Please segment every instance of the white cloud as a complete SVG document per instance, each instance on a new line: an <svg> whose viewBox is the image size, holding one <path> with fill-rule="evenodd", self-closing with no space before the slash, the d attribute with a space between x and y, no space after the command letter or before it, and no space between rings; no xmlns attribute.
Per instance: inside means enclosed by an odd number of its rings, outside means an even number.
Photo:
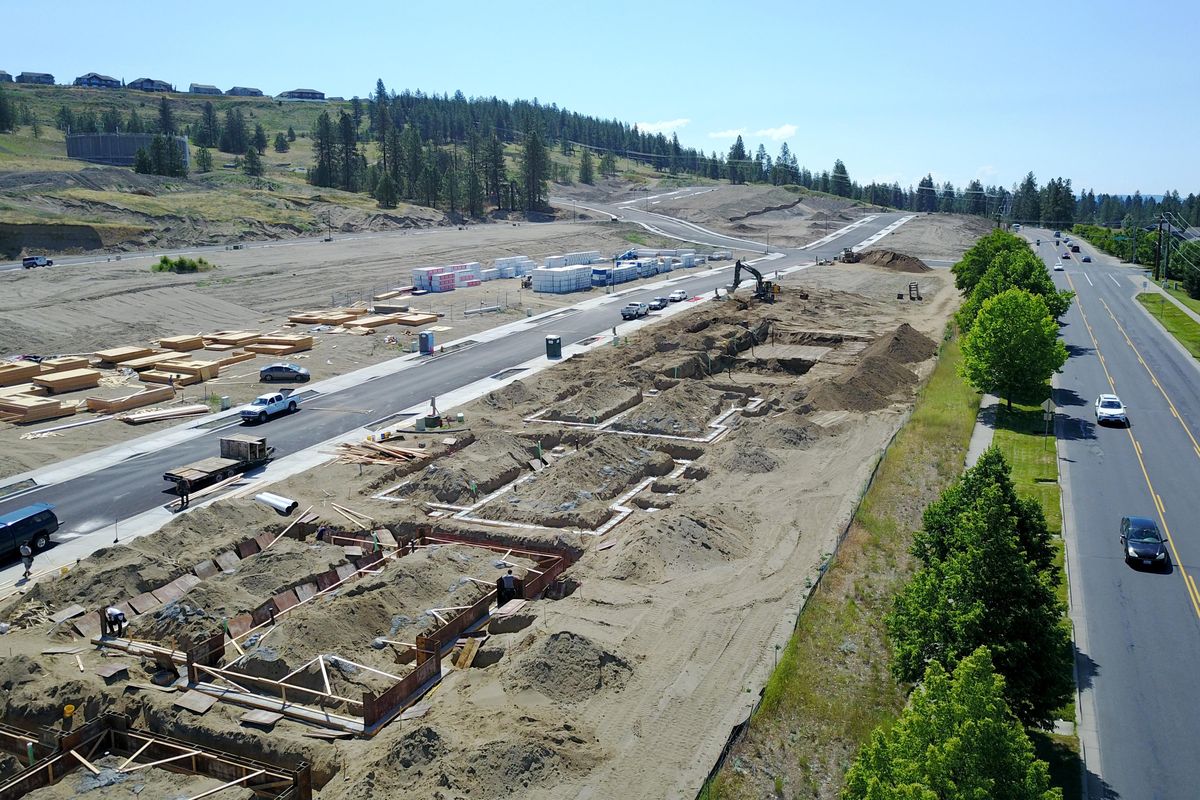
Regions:
<svg viewBox="0 0 1200 800"><path fill-rule="evenodd" d="M733 139L738 136L742 135L746 132L746 128L738 128L736 129L730 129L722 131L709 132L707 137L714 139Z"/></svg>
<svg viewBox="0 0 1200 800"><path fill-rule="evenodd" d="M755 135L768 138L774 141L781 141L795 135L798 129L796 125L792 124L784 124L777 127L762 129L755 132Z"/></svg>
<svg viewBox="0 0 1200 800"><path fill-rule="evenodd" d="M992 178L998 174L998 170L993 165L984 165L977 169L975 177L982 182L984 182Z"/></svg>
<svg viewBox="0 0 1200 800"><path fill-rule="evenodd" d="M688 118L681 118L677 119L654 122L638 122L637 127L643 133L653 134L671 132L688 125L692 121Z"/></svg>

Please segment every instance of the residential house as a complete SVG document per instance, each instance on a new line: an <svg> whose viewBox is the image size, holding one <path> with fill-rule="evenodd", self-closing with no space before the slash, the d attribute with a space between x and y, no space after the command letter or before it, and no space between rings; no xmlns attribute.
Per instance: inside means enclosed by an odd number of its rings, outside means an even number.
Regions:
<svg viewBox="0 0 1200 800"><path fill-rule="evenodd" d="M127 87L147 92L169 92L174 91L173 87L167 82L160 80L148 78L140 78L129 83Z"/></svg>
<svg viewBox="0 0 1200 800"><path fill-rule="evenodd" d="M263 93L260 89L248 87L235 86L226 92L227 95L234 96L262 97Z"/></svg>
<svg viewBox="0 0 1200 800"><path fill-rule="evenodd" d="M0 70L0 83L13 82L13 79L11 75L5 71Z"/></svg>
<svg viewBox="0 0 1200 800"><path fill-rule="evenodd" d="M281 93L279 97L288 99L301 100L324 100L325 96L323 92L310 89L297 89Z"/></svg>
<svg viewBox="0 0 1200 800"><path fill-rule="evenodd" d="M195 94L216 95L221 95L222 93L220 89L214 86L194 83L191 83L189 87L189 93Z"/></svg>
<svg viewBox="0 0 1200 800"><path fill-rule="evenodd" d="M24 84L32 84L55 85L54 76L48 73L26 72L22 72L16 77L16 82Z"/></svg>
<svg viewBox="0 0 1200 800"><path fill-rule="evenodd" d="M121 82L115 78L93 72L90 72L82 76L78 77L74 80L74 85L78 86L96 88L121 88Z"/></svg>

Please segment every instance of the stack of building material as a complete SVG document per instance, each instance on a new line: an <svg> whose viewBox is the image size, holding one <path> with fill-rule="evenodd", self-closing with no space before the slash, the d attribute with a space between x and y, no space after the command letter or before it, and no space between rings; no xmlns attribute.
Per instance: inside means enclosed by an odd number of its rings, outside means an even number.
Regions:
<svg viewBox="0 0 1200 800"><path fill-rule="evenodd" d="M156 370L172 373L181 373L199 376L200 381L205 381L218 377L220 370L220 363L190 359L177 359L162 362L156 366Z"/></svg>
<svg viewBox="0 0 1200 800"><path fill-rule="evenodd" d="M216 360L213 362L219 365L222 370L229 366L256 358L256 354L252 352L237 352Z"/></svg>
<svg viewBox="0 0 1200 800"><path fill-rule="evenodd" d="M357 318L349 325L354 327L367 328L375 328L395 324L398 322L397 315L391 314L377 314Z"/></svg>
<svg viewBox="0 0 1200 800"><path fill-rule="evenodd" d="M319 324L321 316L326 312L316 311L309 311L305 312L298 312L289 316L288 320L292 322L303 324Z"/></svg>
<svg viewBox="0 0 1200 800"><path fill-rule="evenodd" d="M612 267L592 267L591 278L593 286L610 286L634 280L639 277L637 266L635 262L618 262Z"/></svg>
<svg viewBox="0 0 1200 800"><path fill-rule="evenodd" d="M85 356L62 356L57 358L45 359L40 364L43 373L48 372L61 372L78 369L84 369L90 367L90 359Z"/></svg>
<svg viewBox="0 0 1200 800"><path fill-rule="evenodd" d="M29 381L32 377L41 374L42 370L39 364L29 361L20 361L0 364L0 386L11 386Z"/></svg>
<svg viewBox="0 0 1200 800"><path fill-rule="evenodd" d="M209 413L208 405L196 404L163 409L143 411L119 415L117 419L130 424L137 424L160 421Z"/></svg>
<svg viewBox="0 0 1200 800"><path fill-rule="evenodd" d="M376 302L373 307L374 313L390 315L403 314L408 313L410 309L410 304L404 303L404 304L388 302Z"/></svg>
<svg viewBox="0 0 1200 800"><path fill-rule="evenodd" d="M439 318L437 314L429 313L410 313L406 314L397 315L396 321L400 324L408 326L418 326L435 323Z"/></svg>
<svg viewBox="0 0 1200 800"><path fill-rule="evenodd" d="M162 402L171 401L175 395L174 390L168 386L154 388L148 388L138 392L120 397L110 399L90 397L86 398L86 406L88 410L99 414L111 414Z"/></svg>
<svg viewBox="0 0 1200 800"><path fill-rule="evenodd" d="M447 270L454 275L455 283L456 288L479 285L481 281L482 266L478 261L448 266Z"/></svg>
<svg viewBox="0 0 1200 800"><path fill-rule="evenodd" d="M73 415L77 409L74 403L63 403L54 399L21 395L10 397L0 398L0 420L15 423L27 423Z"/></svg>
<svg viewBox="0 0 1200 800"><path fill-rule="evenodd" d="M96 351L94 355L102 364L109 365L123 364L125 362L153 354L155 352L151 348L138 346L128 346Z"/></svg>
<svg viewBox="0 0 1200 800"><path fill-rule="evenodd" d="M212 344L242 346L254 343L259 340L261 333L253 331L221 331L207 335L203 337L206 342Z"/></svg>
<svg viewBox="0 0 1200 800"><path fill-rule="evenodd" d="M411 274L413 284L416 289L428 291L439 291L435 286L437 276L451 273L446 266L438 266L436 267L422 267L414 269Z"/></svg>
<svg viewBox="0 0 1200 800"><path fill-rule="evenodd" d="M485 269L480 271L480 279L485 282L497 279L501 277L499 268L493 268L491 269Z"/></svg>
<svg viewBox="0 0 1200 800"><path fill-rule="evenodd" d="M500 270L500 278L511 278L523 276L527 274L536 267L535 262L526 255L499 258L494 261L493 267Z"/></svg>
<svg viewBox="0 0 1200 800"><path fill-rule="evenodd" d="M373 301L383 301L393 299L405 293L400 290L393 290L374 295L372 298Z"/></svg>
<svg viewBox="0 0 1200 800"><path fill-rule="evenodd" d="M131 369L138 372L149 369L153 369L161 362L179 358L178 352L170 351L152 353L152 354L123 362L120 366L123 368Z"/></svg>
<svg viewBox="0 0 1200 800"><path fill-rule="evenodd" d="M206 343L203 337L199 335L179 335L181 336L164 337L159 339L159 346L171 350L184 352L203 349ZM219 341L218 344L224 344Z"/></svg>
<svg viewBox="0 0 1200 800"><path fill-rule="evenodd" d="M49 393L43 387L37 386L31 383L22 383L7 387L0 387L0 397L10 397L19 395L38 396L43 396Z"/></svg>
<svg viewBox="0 0 1200 800"><path fill-rule="evenodd" d="M139 372L138 377L143 383L170 384L176 386L185 386L199 383L203 380L198 374L167 371L158 369L148 369Z"/></svg>
<svg viewBox="0 0 1200 800"><path fill-rule="evenodd" d="M246 347L246 351L273 356L282 356L311 349L314 341L312 335L286 334L262 336L258 343Z"/></svg>
<svg viewBox="0 0 1200 800"><path fill-rule="evenodd" d="M98 386L101 374L98 370L88 369L74 369L61 372L54 372L41 375L32 378L32 384L45 388L51 394L74 391Z"/></svg>
<svg viewBox="0 0 1200 800"><path fill-rule="evenodd" d="M532 271L532 287L535 292L542 292L559 294L590 289L592 285L592 268L587 265L577 265L546 268L537 268Z"/></svg>

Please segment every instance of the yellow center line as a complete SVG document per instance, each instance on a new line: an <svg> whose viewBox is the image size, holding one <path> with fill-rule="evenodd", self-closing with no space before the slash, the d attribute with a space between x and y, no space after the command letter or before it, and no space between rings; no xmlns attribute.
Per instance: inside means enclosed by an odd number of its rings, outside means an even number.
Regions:
<svg viewBox="0 0 1200 800"><path fill-rule="evenodd" d="M1168 395L1153 372L1127 334L1119 321L1104 300L1100 298L1101 302L1112 319L1137 357L1140 364L1144 367L1151 378L1154 386L1160 391L1167 403L1172 414L1180 423L1197 453L1200 457L1200 445Z"/></svg>
<svg viewBox="0 0 1200 800"><path fill-rule="evenodd" d="M1154 487L1147 470L1139 446L1130 428L1126 426L1125 430L1133 446L1133 450L1137 459L1146 484L1154 500L1165 538L1171 550L1175 566L1180 572L1194 612L1200 617L1200 592L1194 580L1187 572L1176 548L1165 515L1165 510L1158 494ZM1081 303L1077 303L1081 315L1089 332L1095 352L1099 355L1100 351L1098 342L1092 332ZM1113 379L1105 366L1102 355L1100 359L1103 369L1111 384ZM1066 277L1072 291L1076 291L1068 273Z"/></svg>

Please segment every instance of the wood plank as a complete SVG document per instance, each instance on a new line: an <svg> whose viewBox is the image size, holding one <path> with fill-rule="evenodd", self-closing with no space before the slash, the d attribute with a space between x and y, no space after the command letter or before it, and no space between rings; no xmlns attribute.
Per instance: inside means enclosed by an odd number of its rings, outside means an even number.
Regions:
<svg viewBox="0 0 1200 800"><path fill-rule="evenodd" d="M347 731L341 731L324 729L305 731L305 737L327 740L337 740L350 738L354 736L354 733Z"/></svg>
<svg viewBox="0 0 1200 800"><path fill-rule="evenodd" d="M56 646L39 651L44 655L75 654L83 652L86 648L79 646Z"/></svg>
<svg viewBox="0 0 1200 800"><path fill-rule="evenodd" d="M75 630L82 636L90 640L99 635L100 631L99 613L92 613L76 619L72 623Z"/></svg>
<svg viewBox="0 0 1200 800"><path fill-rule="evenodd" d="M269 728L273 726L285 716L281 713L258 709L254 709L243 713L240 718L240 722L244 724L261 725Z"/></svg>
<svg viewBox="0 0 1200 800"><path fill-rule="evenodd" d="M73 749L68 752L86 768L94 774L99 774L100 770L84 757Z"/></svg>
<svg viewBox="0 0 1200 800"><path fill-rule="evenodd" d="M597 551L601 551L609 549L613 547L617 544L617 540L614 539L603 543L599 545L596 549Z"/></svg>
<svg viewBox="0 0 1200 800"><path fill-rule="evenodd" d="M456 668L461 669L466 669L470 667L479 649L482 640L478 638L470 638L466 642L454 663Z"/></svg>
<svg viewBox="0 0 1200 800"><path fill-rule="evenodd" d="M202 715L218 702L217 698L204 693L193 690L189 690L175 700L173 704L174 706L186 709Z"/></svg>
<svg viewBox="0 0 1200 800"><path fill-rule="evenodd" d="M73 604L53 614L50 618L53 623L57 624L81 615L86 613L86 609L78 604Z"/></svg>
<svg viewBox="0 0 1200 800"><path fill-rule="evenodd" d="M202 579L210 578L217 574L220 570L216 563L210 559L200 562L193 567L193 573Z"/></svg>
<svg viewBox="0 0 1200 800"><path fill-rule="evenodd" d="M499 618L511 616L519 612L527 604L528 600L517 598L507 601L507 602L492 612L491 616Z"/></svg>
<svg viewBox="0 0 1200 800"><path fill-rule="evenodd" d="M235 571L238 566L240 560L236 553L229 551L224 551L216 556L215 560L217 564L223 571L230 572Z"/></svg>
<svg viewBox="0 0 1200 800"><path fill-rule="evenodd" d="M425 716L427 712L431 709L433 703L422 703L414 705L403 711L400 717L401 721L421 718Z"/></svg>

